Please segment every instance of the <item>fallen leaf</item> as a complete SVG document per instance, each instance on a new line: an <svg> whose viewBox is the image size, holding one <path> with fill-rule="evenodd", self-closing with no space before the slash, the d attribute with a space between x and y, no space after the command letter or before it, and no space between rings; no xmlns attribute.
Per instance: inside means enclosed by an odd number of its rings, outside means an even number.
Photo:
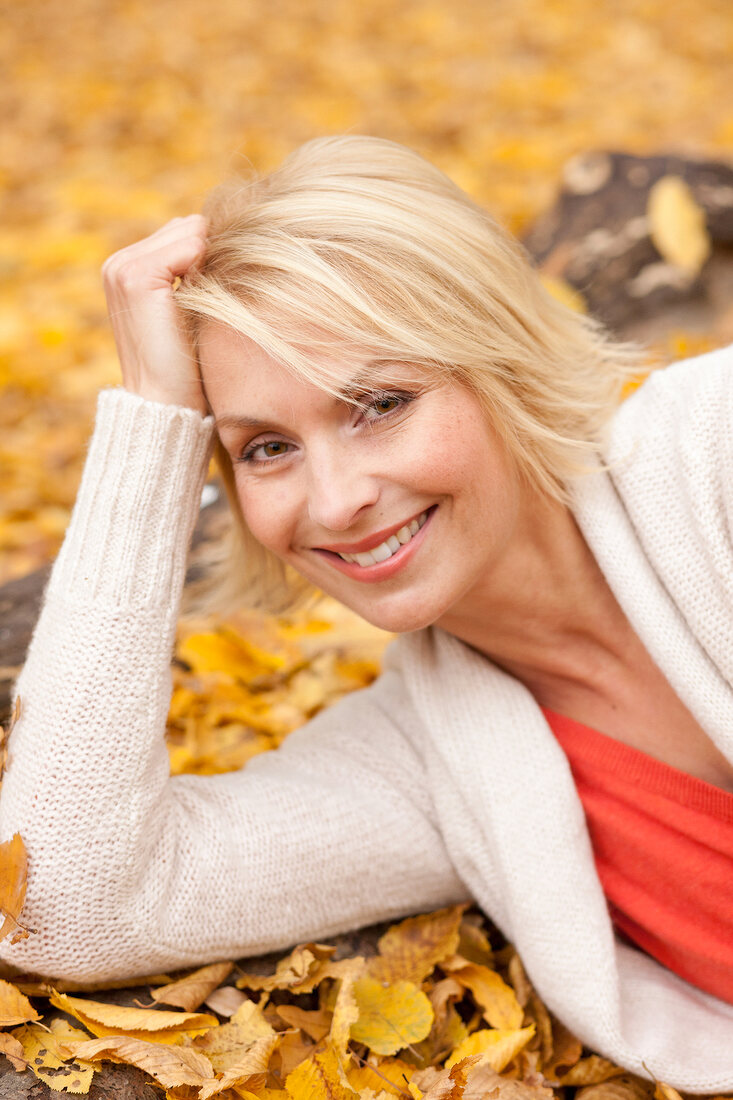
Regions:
<svg viewBox="0 0 733 1100"><path fill-rule="evenodd" d="M109 1061L137 1066L164 1087L170 1089L186 1085L200 1087L214 1077L213 1067L205 1056L187 1047L173 1047L124 1035L111 1035L80 1043L76 1049L76 1056L87 1061Z"/></svg>
<svg viewBox="0 0 733 1100"><path fill-rule="evenodd" d="M362 978L354 983L353 992L359 1011L358 1020L351 1026L351 1037L357 1041L366 1044L374 1053L390 1055L428 1036L433 1020L433 1012L429 999L413 982L401 981L387 986L372 978Z"/></svg>
<svg viewBox="0 0 733 1100"><path fill-rule="evenodd" d="M461 905L406 919L390 928L378 941L379 955L368 961L369 975L376 980L389 982L406 981L419 985L428 974L447 957L454 954L458 946L461 921L466 905Z"/></svg>
<svg viewBox="0 0 733 1100"><path fill-rule="evenodd" d="M470 991L488 1023L494 1028L505 1029L516 1029L521 1027L524 1017L524 1013L512 988L503 981L499 974L487 967L473 964L456 969L451 969L450 973L452 978Z"/></svg>
<svg viewBox="0 0 733 1100"><path fill-rule="evenodd" d="M234 966L233 962L220 962L199 969L181 979L151 991L151 996L156 1002L176 1006L188 1011L194 1011L226 980Z"/></svg>
<svg viewBox="0 0 733 1100"><path fill-rule="evenodd" d="M205 1054L217 1072L223 1072L239 1061L254 1043L263 1038L272 1037L276 1033L264 1016L261 1009L254 1001L246 1000L227 1022L194 1039L191 1045L194 1049Z"/></svg>
<svg viewBox="0 0 733 1100"><path fill-rule="evenodd" d="M28 1063L24 1055L23 1048L19 1040L12 1035L4 1032L0 1032L0 1052L6 1056L17 1072L21 1072L27 1068Z"/></svg>
<svg viewBox="0 0 733 1100"><path fill-rule="evenodd" d="M21 1044L24 1058L35 1075L53 1090L78 1094L88 1094L94 1073L93 1067L83 1064L86 1060L76 1055L70 1059L67 1051L61 1048L54 1034L37 1024L28 1024L14 1030L11 1035Z"/></svg>
<svg viewBox="0 0 733 1100"><path fill-rule="evenodd" d="M229 1067L220 1078L202 1085L199 1094L199 1100L205 1100L229 1088L244 1087L250 1089L257 1089L266 1082L269 1061L274 1049L281 1041L281 1035L273 1034L260 1037L250 1046L243 1058Z"/></svg>
<svg viewBox="0 0 733 1100"><path fill-rule="evenodd" d="M219 1015L227 1017L231 1017L244 1002L248 1000L246 994L232 986L223 986L209 995L204 1002L206 1006Z"/></svg>
<svg viewBox="0 0 733 1100"><path fill-rule="evenodd" d="M450 1068L471 1055L478 1054L482 1056L482 1060L497 1072L501 1072L523 1048L535 1034L534 1025L523 1028L511 1030L495 1029L481 1029L472 1033L453 1053L446 1063L446 1068Z"/></svg>
<svg viewBox="0 0 733 1100"><path fill-rule="evenodd" d="M598 1055L593 1054L579 1061L567 1072L559 1077L559 1081L562 1086L587 1086L599 1084L624 1074L624 1070L608 1060Z"/></svg>
<svg viewBox="0 0 733 1100"><path fill-rule="evenodd" d="M37 1021L41 1018L29 1001L14 985L0 978L0 1027L15 1026L22 1023Z"/></svg>
<svg viewBox="0 0 733 1100"><path fill-rule="evenodd" d="M275 973L270 976L245 974L235 982L237 987L269 991L276 989L287 989L297 993L311 992L328 973L326 965L335 951L334 946L308 943L294 947L292 952L278 962Z"/></svg>
<svg viewBox="0 0 733 1100"><path fill-rule="evenodd" d="M649 191L647 208L650 236L656 248L665 260L693 276L699 272L711 252L711 242L706 227L705 213L696 201L687 183L680 176L668 175L658 180Z"/></svg>
<svg viewBox="0 0 733 1100"><path fill-rule="evenodd" d="M114 1036L132 1036L160 1043L179 1044L187 1037L192 1037L220 1025L216 1017L204 1014L135 1008L76 998L53 991L49 998L53 1005L79 1020L93 1034L99 1037Z"/></svg>
<svg viewBox="0 0 733 1100"><path fill-rule="evenodd" d="M289 1026L298 1028L316 1042L320 1042L330 1030L332 1017L332 1013L323 1009L311 1010L303 1010L294 1005L278 1005L276 1010L279 1017Z"/></svg>
<svg viewBox="0 0 733 1100"><path fill-rule="evenodd" d="M588 1086L580 1089L576 1094L576 1100L651 1100L654 1090L652 1083L643 1081L639 1078L626 1073L622 1074L598 1084Z"/></svg>
<svg viewBox="0 0 733 1100"><path fill-rule="evenodd" d="M348 959L350 966L343 974L340 980L338 992L334 1006L330 1034L330 1041L338 1056L343 1057L346 1052L353 1027L360 1018L360 1006L357 1000L354 985L364 971L364 964L361 958Z"/></svg>
<svg viewBox="0 0 733 1100"><path fill-rule="evenodd" d="M346 1074L350 1085L361 1098L367 1089L384 1093L389 1096L407 1096L407 1086L415 1070L413 1066L397 1058L384 1058L374 1065L368 1062L363 1065L350 1067Z"/></svg>
<svg viewBox="0 0 733 1100"><path fill-rule="evenodd" d="M26 927L19 921L25 899L27 872L27 855L21 835L15 832L11 840L0 844L0 915L3 919L0 929L0 942L10 936L10 943L14 944L28 937L33 930Z"/></svg>
<svg viewBox="0 0 733 1100"><path fill-rule="evenodd" d="M288 1096L292 1100L354 1100L358 1095L346 1082L336 1053L330 1046L323 1050L314 1052L309 1059L298 1066L288 1075L285 1083Z"/></svg>

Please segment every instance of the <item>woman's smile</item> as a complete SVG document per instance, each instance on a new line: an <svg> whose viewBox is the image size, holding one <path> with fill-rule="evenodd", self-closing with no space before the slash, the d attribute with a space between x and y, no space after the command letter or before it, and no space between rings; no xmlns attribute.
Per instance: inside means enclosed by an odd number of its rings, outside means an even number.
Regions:
<svg viewBox="0 0 733 1100"><path fill-rule="evenodd" d="M392 577L412 559L427 537L429 524L438 506L434 505L417 516L389 530L385 538L384 531L353 544L340 544L328 547L315 547L314 551L332 566L347 576L366 583L375 583Z"/></svg>

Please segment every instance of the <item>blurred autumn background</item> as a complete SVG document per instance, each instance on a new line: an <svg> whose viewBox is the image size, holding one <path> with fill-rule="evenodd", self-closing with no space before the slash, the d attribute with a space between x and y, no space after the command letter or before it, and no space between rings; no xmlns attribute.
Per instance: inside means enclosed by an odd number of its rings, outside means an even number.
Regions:
<svg viewBox="0 0 733 1100"><path fill-rule="evenodd" d="M64 0L5 2L0 52L2 230L0 250L0 584L48 563L59 547L74 500L99 387L118 384L118 370L101 287L100 266L109 253L151 232L167 219L199 210L206 191L234 170L269 171L294 147L315 136L346 131L378 135L407 144L431 159L520 236L552 203L569 157L598 149L645 155L660 153L725 160L733 147L733 99L730 93L733 21L729 0L330 0ZM225 623L188 622L181 629L169 730L173 770L209 773L242 765L253 753L275 746L292 728L345 691L375 676L384 639L327 603L314 615L274 622L240 612ZM708 334L680 329L665 336L671 356L705 348Z"/></svg>

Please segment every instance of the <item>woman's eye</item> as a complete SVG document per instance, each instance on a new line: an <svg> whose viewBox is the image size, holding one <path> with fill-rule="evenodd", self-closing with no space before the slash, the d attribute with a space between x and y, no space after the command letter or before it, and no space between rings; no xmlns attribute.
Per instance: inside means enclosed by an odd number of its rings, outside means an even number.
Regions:
<svg viewBox="0 0 733 1100"><path fill-rule="evenodd" d="M277 458L288 452L289 444L283 441L277 440L272 440L262 443L257 443L247 447L241 457L242 461L253 463L264 462Z"/></svg>
<svg viewBox="0 0 733 1100"><path fill-rule="evenodd" d="M375 397L367 404L366 402L363 407L363 413L367 419L376 419L392 412L406 402L405 398L396 394L383 394Z"/></svg>

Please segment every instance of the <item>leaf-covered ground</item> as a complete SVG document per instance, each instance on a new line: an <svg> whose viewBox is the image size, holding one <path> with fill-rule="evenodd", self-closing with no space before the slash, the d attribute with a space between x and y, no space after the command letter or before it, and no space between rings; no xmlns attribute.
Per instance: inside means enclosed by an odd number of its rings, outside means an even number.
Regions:
<svg viewBox="0 0 733 1100"><path fill-rule="evenodd" d="M344 0L154 0L67 0L65 4L30 0L3 8L0 173L4 218L0 234L0 583L45 563L57 551L75 495L98 387L118 381L98 271L109 252L151 231L168 218L197 209L206 190L238 165L268 170L301 141L330 132L372 132L406 143L429 156L519 233L551 200L564 162L574 153L596 147L725 156L733 145L733 102L729 94L733 28L728 0L481 0ZM540 1100L581 1088L582 1100L675 1100L672 1090L630 1077L580 1046L538 1001L515 954L477 914L455 909L406 921L385 933L376 950L367 942L347 951L303 944L278 963L274 974L248 974L232 959L182 978L162 974L131 996L0 982L0 1048L20 1072L27 1066L53 1089L84 1094L104 1059L137 1065L174 1100L407 1096L415 1098L505 1096L507 1100ZM243 765L345 692L366 684L377 674L384 637L327 602L312 613L277 622L242 612L225 623L192 620L181 625L169 729L172 769L210 774ZM5 851L0 880L0 908L10 915L2 932L12 935L22 900L22 851ZM687 350L681 335L670 350Z"/></svg>

